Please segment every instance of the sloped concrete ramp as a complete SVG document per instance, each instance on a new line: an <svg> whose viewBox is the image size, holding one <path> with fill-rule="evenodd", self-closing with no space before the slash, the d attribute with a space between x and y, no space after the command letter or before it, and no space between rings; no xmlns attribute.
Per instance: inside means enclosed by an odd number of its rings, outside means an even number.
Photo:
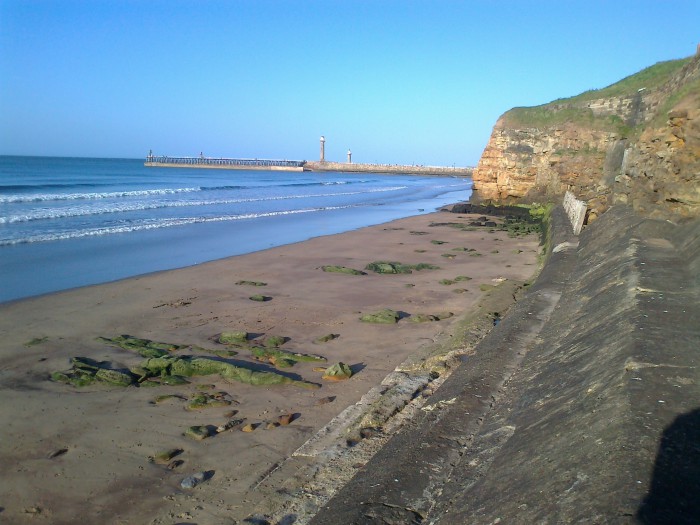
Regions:
<svg viewBox="0 0 700 525"><path fill-rule="evenodd" d="M554 210L552 234L552 253L536 284L477 348L477 353L453 373L412 423L404 427L312 520L311 524L349 524L642 523L700 523L700 220L679 224L642 218L623 208L613 208L575 238L561 209Z"/></svg>

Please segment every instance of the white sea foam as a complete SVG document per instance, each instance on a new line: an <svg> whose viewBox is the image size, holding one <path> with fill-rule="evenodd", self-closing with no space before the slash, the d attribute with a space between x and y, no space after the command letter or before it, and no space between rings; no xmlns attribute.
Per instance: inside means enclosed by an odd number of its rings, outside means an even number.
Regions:
<svg viewBox="0 0 700 525"><path fill-rule="evenodd" d="M55 208L42 207L19 214L0 217L0 224L8 224L42 220L47 220L125 212L130 212L171 208L222 205L270 201L287 200L309 198L325 198L337 196L348 196L372 193L377 193L402 190L407 186L394 186L396 187L378 188L363 191L276 196L259 198L232 199L186 200L148 202L144 201L130 202L118 202L110 203L104 206L96 205Z"/></svg>
<svg viewBox="0 0 700 525"><path fill-rule="evenodd" d="M39 234L17 239L0 239L0 246L6 246L30 243L72 239L121 233L126 233L187 225L251 219L335 210L356 207L353 205L345 205L347 206L323 207L261 213L254 213L234 215L225 215L213 217L190 217L163 219L146 219L128 225L92 228L59 233Z"/></svg>
<svg viewBox="0 0 700 525"><path fill-rule="evenodd" d="M53 201L78 200L86 200L135 197L165 195L203 191L199 188L176 188L174 189L163 189L139 190L116 192L100 192L78 193L42 194L26 194L0 195L0 204Z"/></svg>

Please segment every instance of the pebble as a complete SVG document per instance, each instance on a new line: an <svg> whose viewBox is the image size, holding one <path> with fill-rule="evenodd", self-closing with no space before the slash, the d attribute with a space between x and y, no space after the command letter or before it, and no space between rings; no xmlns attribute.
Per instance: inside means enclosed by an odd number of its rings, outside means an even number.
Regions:
<svg viewBox="0 0 700 525"><path fill-rule="evenodd" d="M328 396L330 397L325 397L320 399L315 402L315 405L321 405L330 403L334 401L335 400L335 396Z"/></svg>
<svg viewBox="0 0 700 525"><path fill-rule="evenodd" d="M199 472L185 478L181 482L181 487L186 489L190 489L195 487L201 483L207 480L207 474L204 472Z"/></svg>
<svg viewBox="0 0 700 525"><path fill-rule="evenodd" d="M289 425L294 419L294 414L289 413L291 414L286 414L278 416L278 423L283 426Z"/></svg>

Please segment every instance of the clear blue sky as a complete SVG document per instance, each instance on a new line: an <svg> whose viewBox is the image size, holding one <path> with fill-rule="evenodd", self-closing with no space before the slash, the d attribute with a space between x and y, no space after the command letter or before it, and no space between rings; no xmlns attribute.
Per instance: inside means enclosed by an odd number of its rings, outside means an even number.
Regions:
<svg viewBox="0 0 700 525"><path fill-rule="evenodd" d="M656 62L693 55L700 38L700 0L475 1L289 0L159 0L81 1L55 0L0 0L0 154L142 158L152 149L156 154L277 158L316 160L320 135L326 135L326 159L343 161L349 147L356 162L447 165L476 165L497 117L513 106L537 105L594 88L601 88Z"/></svg>

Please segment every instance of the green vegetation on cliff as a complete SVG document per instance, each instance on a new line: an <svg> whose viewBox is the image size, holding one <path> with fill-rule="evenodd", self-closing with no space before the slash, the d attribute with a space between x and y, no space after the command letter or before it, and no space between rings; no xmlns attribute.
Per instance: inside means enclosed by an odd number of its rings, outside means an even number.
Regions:
<svg viewBox="0 0 700 525"><path fill-rule="evenodd" d="M515 107L502 116L507 127L544 128L566 124L582 125L590 129L615 132L626 137L632 132L632 128L618 115L595 115L586 103L594 100L633 97L642 90L650 90L660 87L683 67L691 61L693 57L660 62L609 86L601 89L592 89L575 96L556 100L543 105L531 107Z"/></svg>

